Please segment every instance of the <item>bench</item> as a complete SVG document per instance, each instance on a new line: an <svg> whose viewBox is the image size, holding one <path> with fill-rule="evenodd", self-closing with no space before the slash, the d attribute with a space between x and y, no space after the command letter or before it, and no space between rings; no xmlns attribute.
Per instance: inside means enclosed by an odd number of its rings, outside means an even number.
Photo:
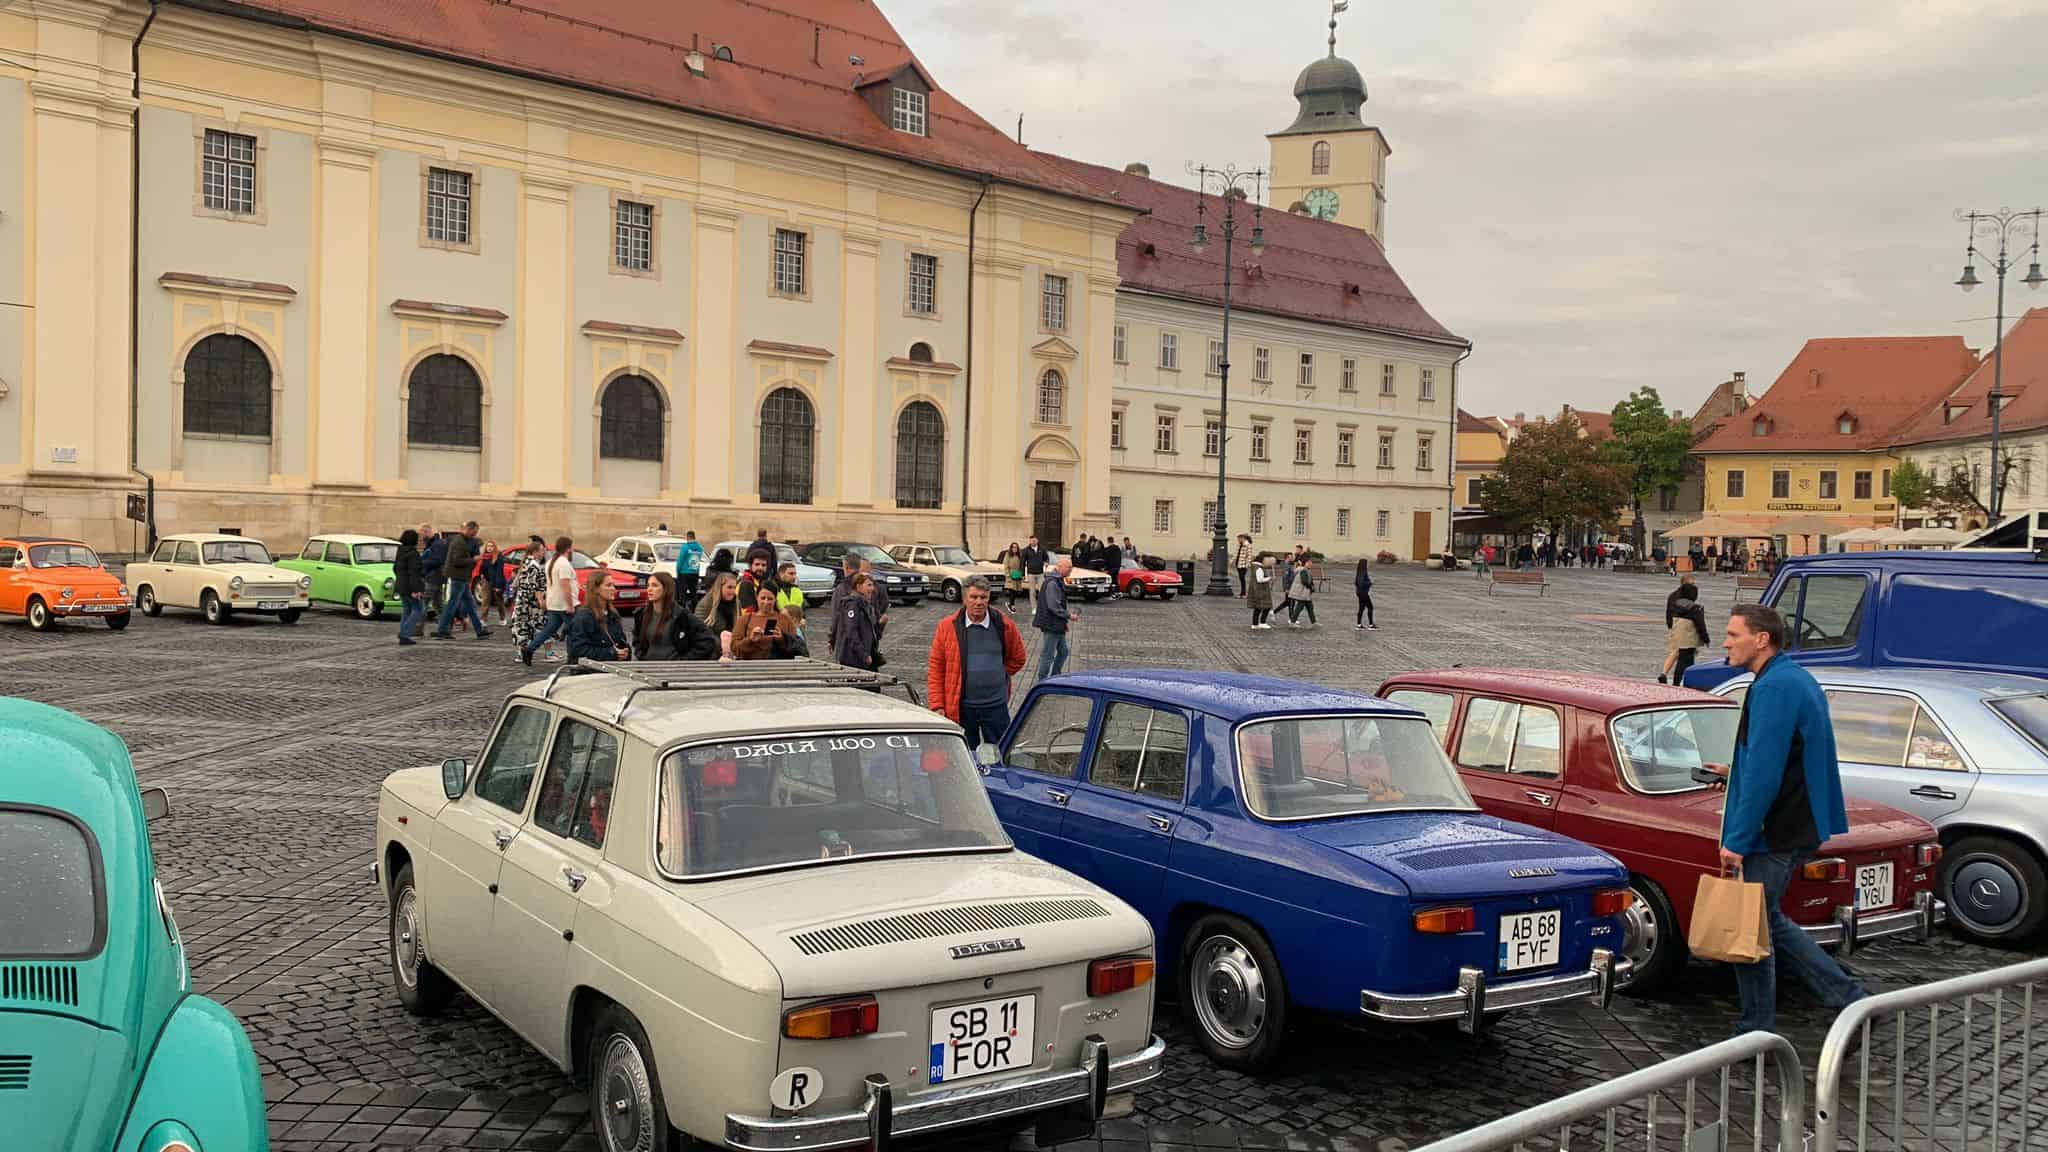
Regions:
<svg viewBox="0 0 2048 1152"><path fill-rule="evenodd" d="M1765 575L1738 575L1735 584L1734 602L1743 602L1745 593L1753 593L1760 594L1769 588L1772 582L1772 577Z"/></svg>
<svg viewBox="0 0 2048 1152"><path fill-rule="evenodd" d="M1494 588L1503 585L1514 587L1537 587L1540 597L1547 589L1547 581L1542 571L1528 570L1507 570L1495 569L1490 573L1489 595L1492 595Z"/></svg>
<svg viewBox="0 0 2048 1152"><path fill-rule="evenodd" d="M1319 561L1311 561L1308 566L1311 578L1312 589L1316 591L1328 591L1328 577L1324 564Z"/></svg>

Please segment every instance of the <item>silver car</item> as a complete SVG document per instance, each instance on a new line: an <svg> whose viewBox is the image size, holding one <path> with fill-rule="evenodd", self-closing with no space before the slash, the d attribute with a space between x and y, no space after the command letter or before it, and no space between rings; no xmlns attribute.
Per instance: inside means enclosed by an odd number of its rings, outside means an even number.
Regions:
<svg viewBox="0 0 2048 1152"><path fill-rule="evenodd" d="M2038 933L2048 915L2048 717L2048 680L2007 674L1932 670L1839 668L1806 665L1826 691L1834 726L1844 786L1850 793L1925 817L1940 829L1944 851L1936 894L1948 904L1951 924L1965 935L1998 943L2021 943ZM1752 679L1745 675L1715 689L1718 694L1739 698Z"/></svg>
<svg viewBox="0 0 2048 1152"><path fill-rule="evenodd" d="M796 565L798 587L804 595L807 606L814 606L830 599L837 577L833 569L804 562L790 544L774 541L777 568L786 563ZM746 556L753 541L727 541L718 543L706 551L706 564L711 563L721 551L730 553L732 570L743 573L747 569Z"/></svg>

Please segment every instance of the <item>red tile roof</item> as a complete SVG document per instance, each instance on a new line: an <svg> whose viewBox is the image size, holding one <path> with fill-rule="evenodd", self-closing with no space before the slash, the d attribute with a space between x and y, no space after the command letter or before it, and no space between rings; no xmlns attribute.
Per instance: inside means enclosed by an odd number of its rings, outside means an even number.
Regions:
<svg viewBox="0 0 2048 1152"><path fill-rule="evenodd" d="M2002 393L2007 397L2000 409L2001 432L2008 433L2048 427L2048 308L2030 309L2008 332L2003 343ZM1909 444L1990 436L1988 395L1994 375L1993 357L1987 352L1976 369L1957 389L1930 405L1893 437L1893 443ZM1964 405L1963 409L1945 422L1944 411L1951 405Z"/></svg>
<svg viewBox="0 0 2048 1152"><path fill-rule="evenodd" d="M1505 436L1504 430L1489 419L1476 416L1460 408L1456 412L1458 432L1470 432Z"/></svg>
<svg viewBox="0 0 2048 1152"><path fill-rule="evenodd" d="M1232 257L1238 264L1232 286L1233 308L1457 344L1466 343L1432 318L1393 269L1377 241L1363 230L1269 208L1262 215L1267 249L1256 259L1246 249ZM1101 196L1146 211L1123 230L1118 246L1119 272L1125 289L1202 302L1220 302L1222 283L1221 202L1214 196L1205 197L1211 244L1198 256L1187 244L1197 222L1197 193L1191 189L1046 153L1040 157ZM1240 243L1249 243L1250 221L1240 226Z"/></svg>
<svg viewBox="0 0 2048 1152"><path fill-rule="evenodd" d="M1699 453L1869 451L1886 448L1896 432L1938 398L1952 390L1977 363L1960 336L1911 338L1895 337L1809 340L1768 391L1739 416L1728 418L1694 447ZM1853 419L1852 431L1840 433L1837 422L1845 414ZM1768 435L1753 434L1758 420L1768 420Z"/></svg>
<svg viewBox="0 0 2048 1152"><path fill-rule="evenodd" d="M1576 417L1586 437L1594 439L1604 438L1611 433L1613 419L1611 413L1578 409L1567 404L1562 406L1561 414L1567 412Z"/></svg>
<svg viewBox="0 0 2048 1152"><path fill-rule="evenodd" d="M928 97L929 136L896 132L876 114L855 86L889 74L915 56L871 0L635 0L212 0L183 3L281 21L500 70L738 121L920 163L1075 196L1087 191L936 87ZM693 75L685 60L693 49L703 55L704 76ZM732 61L714 58L720 47L731 49Z"/></svg>

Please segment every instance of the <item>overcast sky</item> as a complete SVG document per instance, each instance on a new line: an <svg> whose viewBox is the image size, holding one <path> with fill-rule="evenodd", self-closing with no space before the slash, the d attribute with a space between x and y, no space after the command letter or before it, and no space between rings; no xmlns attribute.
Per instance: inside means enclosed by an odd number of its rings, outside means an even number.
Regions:
<svg viewBox="0 0 2048 1152"><path fill-rule="evenodd" d="M1387 249L1395 266L1436 318L1477 345L1460 376L1460 406L1485 415L1554 409L1561 403L1604 410L1642 383L1689 411L1732 370L1743 370L1760 393L1810 336L1958 334L1987 349L1994 329L1989 286L1966 298L1955 287L1966 237L1954 209L2048 205L2048 0L1355 0L1339 21L1338 51L1361 68L1371 97L1363 115L1389 138ZM1264 165L1267 134L1292 122L1294 76L1325 50L1329 4L1312 0L1032 0L879 0L941 84L1005 131L1023 114L1025 143L1102 164L1147 161L1156 177L1180 180L1187 161ZM2007 311L2048 301L2014 284Z"/></svg>

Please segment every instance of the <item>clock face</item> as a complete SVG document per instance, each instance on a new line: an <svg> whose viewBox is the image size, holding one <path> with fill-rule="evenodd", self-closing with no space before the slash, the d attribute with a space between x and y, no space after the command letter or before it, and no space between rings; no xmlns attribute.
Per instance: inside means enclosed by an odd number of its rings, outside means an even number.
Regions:
<svg viewBox="0 0 2048 1152"><path fill-rule="evenodd" d="M1309 191L1302 200L1310 215L1325 221L1334 220L1339 210L1339 196L1335 190L1328 188L1316 188Z"/></svg>

